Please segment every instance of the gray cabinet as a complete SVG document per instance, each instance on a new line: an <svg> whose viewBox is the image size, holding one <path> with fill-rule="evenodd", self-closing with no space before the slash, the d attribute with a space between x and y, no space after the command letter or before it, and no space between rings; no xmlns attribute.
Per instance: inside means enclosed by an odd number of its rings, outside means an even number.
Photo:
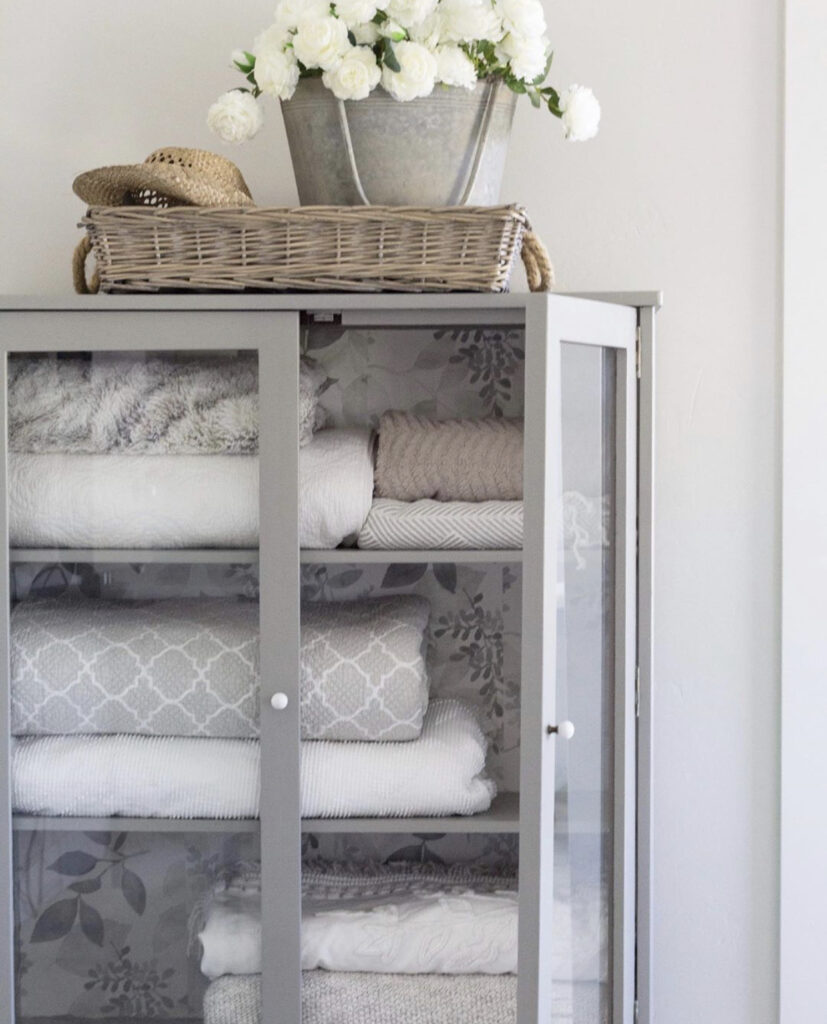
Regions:
<svg viewBox="0 0 827 1024"><path fill-rule="evenodd" d="M203 989L188 922L199 901L233 872L260 863L262 1020L300 1021L302 1012L301 879L308 860L472 862L520 870L516 1022L630 1023L648 1010L648 899L652 386L655 294L593 297L436 295L144 296L5 302L0 313L4 417L2 470L6 503L0 510L4 613L0 633L3 698L0 702L0 811L7 837L0 847L0 1017L16 1024L64 1019L198 1019ZM499 790L488 808L474 814L307 815L302 775L300 648L302 602L408 593L430 600L429 663L432 695L473 705L489 742L487 771ZM298 433L300 357L311 356L325 382L321 403L331 429L368 429L388 407L443 419L486 416L524 418L523 544L478 549L408 548L302 547L304 482ZM133 602L186 602L241 601L257 627L260 708L252 732L226 727L201 661L193 670L200 683L176 698L175 685L199 659L184 629L171 674L125 642L111 642ZM232 389L239 366L250 364L258 400L258 447L213 457L197 449L203 431L224 430L227 416L209 420L184 457L159 434L142 434L131 454L122 434L136 438L126 399L158 402L158 361L209 368L211 387ZM60 377L65 426L84 416L97 424L95 452L50 447L37 420L39 405ZM118 394L71 395L72 367L105 364L125 382ZM55 634L50 607L100 608L102 617L69 637ZM90 667L104 647L116 666L102 685ZM27 408L20 375L29 355L38 361ZM346 502L331 477L328 500Z"/></svg>

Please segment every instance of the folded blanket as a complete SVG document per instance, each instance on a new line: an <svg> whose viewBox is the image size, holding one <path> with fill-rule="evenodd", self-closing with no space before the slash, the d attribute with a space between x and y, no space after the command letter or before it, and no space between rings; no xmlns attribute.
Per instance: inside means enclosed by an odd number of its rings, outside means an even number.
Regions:
<svg viewBox="0 0 827 1024"><path fill-rule="evenodd" d="M259 744L256 740L133 736L21 737L12 741L13 808L20 813L80 816L124 816L178 818L250 818L258 816L259 778ZM309 740L301 744L301 809L304 817L397 816L471 814L488 809L497 787L484 773L486 742L471 708L455 700L431 701L420 738L407 743L347 743Z"/></svg>
<svg viewBox="0 0 827 1024"><path fill-rule="evenodd" d="M516 892L479 893L469 889L463 892L439 892L338 902L317 908L303 903L301 930L301 960L303 969L408 974L505 974L517 971L518 896ZM210 979L227 974L260 974L262 967L260 893L232 887L215 895L199 938L202 949L201 970Z"/></svg>
<svg viewBox="0 0 827 1024"><path fill-rule="evenodd" d="M370 431L356 428L319 430L312 443L302 449L299 464L299 531L301 547L325 549L337 547L345 541L355 538L369 512L373 491L373 439Z"/></svg>
<svg viewBox="0 0 827 1024"><path fill-rule="evenodd" d="M9 530L11 546L111 547L116 548L249 547L258 544L258 460L257 456L217 455L11 455L9 459Z"/></svg>
<svg viewBox="0 0 827 1024"><path fill-rule="evenodd" d="M409 502L380 498L375 500L357 539L358 547L364 549L521 549L523 541L523 503L518 501L444 502L427 499Z"/></svg>
<svg viewBox="0 0 827 1024"><path fill-rule="evenodd" d="M221 455L9 455L9 530L11 546L51 546L133 548L248 547L258 544L259 497L257 456ZM354 430L324 430L299 453L299 545L310 548L332 548L358 533L370 509L373 467L369 431Z"/></svg>
<svg viewBox="0 0 827 1024"><path fill-rule="evenodd" d="M119 602L87 599L62 598L20 602L11 615L11 680L12 730L15 735L132 734L247 738L259 735L258 603L246 601L203 598ZM423 650L430 606L424 598L401 595L346 603L309 602L303 608L300 652L302 738L311 739L411 740L420 734L429 696Z"/></svg>
<svg viewBox="0 0 827 1024"><path fill-rule="evenodd" d="M523 496L523 421L488 418L484 419L435 421L400 411L390 411L380 418L376 468L376 496L407 501L429 498L447 501L521 500Z"/></svg>
<svg viewBox="0 0 827 1024"><path fill-rule="evenodd" d="M302 746L302 814L309 817L341 817L364 816L401 817L420 815L474 814L486 810L496 792L496 785L485 773L486 740L472 708L460 701L442 699L430 701L420 737L407 743L383 743L307 741Z"/></svg>
<svg viewBox="0 0 827 1024"><path fill-rule="evenodd" d="M180 736L249 737L259 735L258 603L214 597L126 602L65 598L21 601L10 615L11 714L14 735L129 733Z"/></svg>
<svg viewBox="0 0 827 1024"><path fill-rule="evenodd" d="M465 1024L516 1024L516 1000L517 980L514 975L407 975L313 971L302 972L302 1024ZM260 975L222 977L208 985L204 999L204 1024L262 1024Z"/></svg>
<svg viewBox="0 0 827 1024"><path fill-rule="evenodd" d="M130 354L96 353L92 360L76 356L66 358L14 356L9 359L9 449L18 453L133 454L255 454L258 450L258 368L255 353L241 352L230 359L213 356L182 360L159 356L141 360ZM300 445L308 444L322 417L317 396L325 375L306 360L301 362L299 384Z"/></svg>
<svg viewBox="0 0 827 1024"><path fill-rule="evenodd" d="M304 739L356 740L412 740L419 736L428 702L428 680L423 649L430 608L427 599L413 595L400 595L348 602L304 602L301 613L301 732Z"/></svg>

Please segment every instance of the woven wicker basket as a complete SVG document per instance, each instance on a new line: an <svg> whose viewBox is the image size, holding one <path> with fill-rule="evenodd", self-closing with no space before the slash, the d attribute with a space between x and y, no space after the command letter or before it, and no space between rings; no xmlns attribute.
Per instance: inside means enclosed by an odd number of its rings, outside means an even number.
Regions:
<svg viewBox="0 0 827 1024"><path fill-rule="evenodd" d="M88 230L74 256L75 289L80 292L231 291L450 291L507 292L516 256L521 250L531 290L547 290L552 282L552 271L544 245L530 230L525 212L520 206L429 208L365 206L358 207L236 208L119 206L91 208L80 224ZM85 261L91 249L98 267L91 283L85 279Z"/></svg>

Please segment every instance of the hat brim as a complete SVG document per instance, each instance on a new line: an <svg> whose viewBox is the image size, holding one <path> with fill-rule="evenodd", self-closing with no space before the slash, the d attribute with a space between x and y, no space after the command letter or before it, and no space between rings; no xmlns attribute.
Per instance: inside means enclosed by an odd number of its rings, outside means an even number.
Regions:
<svg viewBox="0 0 827 1024"><path fill-rule="evenodd" d="M135 195L145 191L157 192L175 202L187 205L210 205L245 206L254 205L251 196L240 189L226 188L190 175L173 165L143 163L138 165L125 165L104 167L85 172L76 177L73 183L74 193L91 206L115 206L128 204L135 205Z"/></svg>

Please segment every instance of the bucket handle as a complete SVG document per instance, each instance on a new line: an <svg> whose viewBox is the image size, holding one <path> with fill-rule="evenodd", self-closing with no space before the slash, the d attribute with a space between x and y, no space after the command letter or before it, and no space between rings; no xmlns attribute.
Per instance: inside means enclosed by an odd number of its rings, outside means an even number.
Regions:
<svg viewBox="0 0 827 1024"><path fill-rule="evenodd" d="M481 127L478 136L473 160L470 165L458 200L454 205L465 205L473 191L476 184L484 152L487 145L496 100L502 81L497 78L488 81L486 101ZM358 169L344 100L337 99L340 123L350 166L353 182L361 203L366 206L373 205L366 195Z"/></svg>

